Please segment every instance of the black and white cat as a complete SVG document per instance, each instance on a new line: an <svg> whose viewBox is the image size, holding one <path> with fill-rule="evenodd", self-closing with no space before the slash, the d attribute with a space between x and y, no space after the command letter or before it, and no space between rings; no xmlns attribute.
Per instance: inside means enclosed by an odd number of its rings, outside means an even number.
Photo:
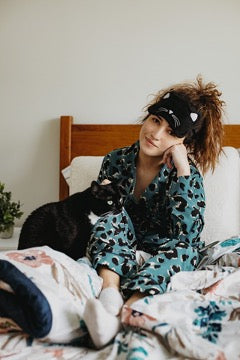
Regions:
<svg viewBox="0 0 240 360"><path fill-rule="evenodd" d="M92 227L100 217L110 213L119 213L123 207L120 189L118 185L111 183L105 185L99 184L95 181L92 181L91 186L84 191L76 193L61 201L49 203L42 206L33 211L28 217L24 223L20 234L18 250L33 247L46 245L56 250L61 251L75 260L86 255L86 249L90 236Z"/></svg>

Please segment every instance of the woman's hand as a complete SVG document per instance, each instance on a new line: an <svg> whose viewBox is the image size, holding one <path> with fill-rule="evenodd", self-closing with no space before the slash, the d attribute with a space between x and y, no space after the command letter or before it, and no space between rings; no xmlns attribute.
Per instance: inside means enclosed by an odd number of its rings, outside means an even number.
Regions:
<svg viewBox="0 0 240 360"><path fill-rule="evenodd" d="M104 179L101 183L101 185L106 185L111 183L112 182L107 179Z"/></svg>
<svg viewBox="0 0 240 360"><path fill-rule="evenodd" d="M171 170L172 166L172 160L177 170L177 176L189 176L190 174L190 166L188 161L187 152L185 145L182 143L178 144L176 144L170 147L164 152L163 159L163 163L165 163Z"/></svg>

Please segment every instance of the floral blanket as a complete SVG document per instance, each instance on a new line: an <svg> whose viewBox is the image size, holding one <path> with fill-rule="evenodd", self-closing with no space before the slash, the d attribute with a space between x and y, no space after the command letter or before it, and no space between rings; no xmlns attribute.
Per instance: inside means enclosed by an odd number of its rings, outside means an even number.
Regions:
<svg viewBox="0 0 240 360"><path fill-rule="evenodd" d="M83 359L149 360L160 359L197 359L234 360L240 358L240 237L235 237L205 248L199 268L193 272L180 272L173 276L165 294L145 297L129 307L124 307L122 314L123 327L111 344L100 350L94 350L82 317L83 310L87 299L97 296L101 290L102 282L86 257L76 262L65 255L53 250L46 246L24 250L0 252L0 359Z"/></svg>

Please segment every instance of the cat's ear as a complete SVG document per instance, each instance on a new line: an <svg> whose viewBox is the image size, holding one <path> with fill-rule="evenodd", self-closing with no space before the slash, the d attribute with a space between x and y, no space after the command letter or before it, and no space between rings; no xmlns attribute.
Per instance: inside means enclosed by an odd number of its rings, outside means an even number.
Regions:
<svg viewBox="0 0 240 360"><path fill-rule="evenodd" d="M99 191L100 186L96 181L92 181L91 184L91 192L94 194Z"/></svg>

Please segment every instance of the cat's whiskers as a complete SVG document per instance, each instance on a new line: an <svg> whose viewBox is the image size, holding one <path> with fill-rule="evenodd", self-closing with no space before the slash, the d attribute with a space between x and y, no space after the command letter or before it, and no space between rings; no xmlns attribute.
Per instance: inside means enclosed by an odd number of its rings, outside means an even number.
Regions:
<svg viewBox="0 0 240 360"><path fill-rule="evenodd" d="M102 214L101 217L103 217L107 215L113 215L114 213L112 210L110 211L108 211Z"/></svg>
<svg viewBox="0 0 240 360"><path fill-rule="evenodd" d="M116 210L111 210L106 212L101 215L101 217L108 215L115 215L120 213L121 211L121 209L117 210L119 209L114 209Z"/></svg>
<svg viewBox="0 0 240 360"><path fill-rule="evenodd" d="M117 211L118 210L114 211L112 210L101 214L100 216L96 215L95 213L91 211L89 215L88 216L89 220L91 224L91 225L95 225L98 220L103 217L109 215L114 215L119 213L120 211L121 210Z"/></svg>

